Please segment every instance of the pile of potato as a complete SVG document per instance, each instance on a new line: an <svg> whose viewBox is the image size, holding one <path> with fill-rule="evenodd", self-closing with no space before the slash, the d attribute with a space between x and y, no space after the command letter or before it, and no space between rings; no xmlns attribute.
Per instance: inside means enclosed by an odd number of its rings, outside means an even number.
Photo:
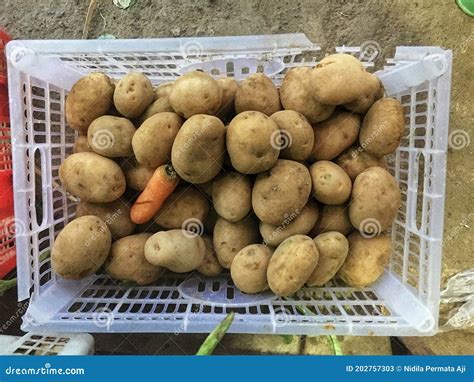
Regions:
<svg viewBox="0 0 474 382"><path fill-rule="evenodd" d="M391 254L391 240L385 232L391 227L401 203L401 194L397 182L388 171L384 156L396 152L404 131L404 112L399 100L383 97L384 92L378 77L366 71L358 59L345 53L326 56L315 68L299 67L287 71L280 89L263 73L256 73L238 83L231 78L216 79L200 71L186 73L172 82L153 87L148 78L140 73L129 73L117 82L100 73L88 74L74 85L66 100L66 121L78 134L73 153L61 165L59 174L62 184L69 193L79 198L76 216L58 235L52 250L52 267L60 277L77 280L104 269L111 277L144 285L156 282L166 270L178 273L197 271L206 276L215 276L228 270L236 286L245 293L259 293L270 288L276 295L289 296L305 286L322 286L337 275L350 287L363 287L374 283L382 274ZM157 168L170 162L179 178L179 185L167 198L151 221L138 225L131 220L130 208Z"/></svg>

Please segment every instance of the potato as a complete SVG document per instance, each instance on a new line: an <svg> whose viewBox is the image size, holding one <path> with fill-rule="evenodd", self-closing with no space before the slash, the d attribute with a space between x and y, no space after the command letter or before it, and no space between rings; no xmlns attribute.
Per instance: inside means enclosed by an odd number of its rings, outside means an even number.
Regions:
<svg viewBox="0 0 474 382"><path fill-rule="evenodd" d="M169 162L171 155L171 151L173 143L183 123L181 118L177 114L169 112L161 112L147 119L137 130L132 139L132 145L136 160L141 164L150 167L158 167Z"/></svg>
<svg viewBox="0 0 474 382"><path fill-rule="evenodd" d="M154 88L154 99L156 100L160 98L164 98L169 97L173 85L173 81L169 82L163 83Z"/></svg>
<svg viewBox="0 0 474 382"><path fill-rule="evenodd" d="M352 112L363 114L365 114L369 109L375 101L383 97L383 88L380 81L377 76L367 72L366 80L367 82L363 94L359 95L354 101L344 104L344 108Z"/></svg>
<svg viewBox="0 0 474 382"><path fill-rule="evenodd" d="M123 281L130 281L135 282L139 285L148 285L157 281L164 272L163 268L151 264L146 260L144 252L145 242L153 235L149 233L143 233L124 237L114 242L111 247L109 258L105 266L105 270L112 278Z"/></svg>
<svg viewBox="0 0 474 382"><path fill-rule="evenodd" d="M155 222L161 226L168 229L181 228L183 229L192 228L198 229L202 234L203 228L203 222L206 218L209 211L209 203L202 193L189 185L182 185L177 188L164 202L154 219ZM193 227L184 227L188 224L187 223Z"/></svg>
<svg viewBox="0 0 474 382"><path fill-rule="evenodd" d="M397 182L393 176L387 171L380 167L370 167L357 176L354 182L349 208L349 216L352 224L356 229L369 235L375 236L389 228L392 224L401 205L401 192Z"/></svg>
<svg viewBox="0 0 474 382"><path fill-rule="evenodd" d="M374 103L365 116L361 127L359 139L360 146L367 152L376 156L381 156L390 154L395 152L399 145L403 137L405 125L405 117L402 105L398 100L390 98L382 98Z"/></svg>
<svg viewBox="0 0 474 382"><path fill-rule="evenodd" d="M87 139L87 135L83 135L81 134L76 137L73 149L73 153L88 152L93 152L93 151L88 144Z"/></svg>
<svg viewBox="0 0 474 382"><path fill-rule="evenodd" d="M367 93L367 88L371 89L371 77L370 73L366 72L362 64L358 59L351 55L338 53L330 55L321 60L311 72L311 81L313 97L319 102L326 105L338 105L350 103L363 95Z"/></svg>
<svg viewBox="0 0 474 382"><path fill-rule="evenodd" d="M307 160L312 151L314 143L314 135L313 128L302 114L292 110L284 110L273 114L270 118L276 123L280 130L281 135L280 158L291 159L297 161Z"/></svg>
<svg viewBox="0 0 474 382"><path fill-rule="evenodd" d="M324 160L331 160L335 158L343 151L352 145L357 139L360 127L360 116L356 114L352 114L345 112L337 112L328 119L313 126L315 136L313 149L308 159L311 161Z"/></svg>
<svg viewBox="0 0 474 382"><path fill-rule="evenodd" d="M112 160L90 152L75 153L66 158L59 168L59 177L62 184L67 191L85 201L100 203L110 202L117 199L124 193L126 186L125 176L117 163Z"/></svg>
<svg viewBox="0 0 474 382"><path fill-rule="evenodd" d="M139 126L140 125L147 119L156 114L163 112L174 112L173 108L172 108L168 97L163 97L157 99L151 104L147 108L144 113L140 116L137 122Z"/></svg>
<svg viewBox="0 0 474 382"><path fill-rule="evenodd" d="M269 247L259 244L252 244L241 249L237 254L233 260L230 268L232 280L239 290L245 293L259 293L268 289L267 276L267 270L269 262L273 252Z"/></svg>
<svg viewBox="0 0 474 382"><path fill-rule="evenodd" d="M252 208L251 200L252 186L252 182L249 177L235 172L229 172L214 181L212 188L212 199L214 207L218 215L231 222L238 222L248 215Z"/></svg>
<svg viewBox="0 0 474 382"><path fill-rule="evenodd" d="M255 73L246 78L244 81L240 82L237 90L235 94L235 109L238 114L245 111L258 111L269 116L282 109L281 107L278 89L266 75L262 73Z"/></svg>
<svg viewBox="0 0 474 382"><path fill-rule="evenodd" d="M323 233L314 238L315 243L319 253L319 259L316 267L306 283L309 287L316 286L322 286L333 278L344 262L348 254L349 249L349 245L348 241L344 235L336 231Z"/></svg>
<svg viewBox="0 0 474 382"><path fill-rule="evenodd" d="M132 157L127 159L121 163L121 167L124 173L126 180L127 186L137 191L143 191L157 168L152 167L148 167L144 165L138 163L134 157Z"/></svg>
<svg viewBox="0 0 474 382"><path fill-rule="evenodd" d="M310 195L312 186L310 174L308 170L303 164L293 161L281 159L270 170L257 176L252 192L252 205L255 213L262 222L274 225L281 225L290 215L301 211L306 204Z"/></svg>
<svg viewBox="0 0 474 382"><path fill-rule="evenodd" d="M374 166L378 166L388 170L388 165L386 159L383 157L378 157L368 153L360 147L351 147L345 151L339 156L336 158L335 162L348 174L352 181L363 171L368 168Z"/></svg>
<svg viewBox="0 0 474 382"><path fill-rule="evenodd" d="M222 273L223 269L218 260L215 252L213 246L212 239L208 236L202 236L203 239L206 245L206 250L204 260L203 262L196 270L200 273L206 276L216 276Z"/></svg>
<svg viewBox="0 0 474 382"><path fill-rule="evenodd" d="M219 262L223 268L230 269L233 259L240 250L250 244L258 243L260 239L258 232L258 223L252 215L238 222L229 222L222 218L218 219L215 225L213 235L213 243Z"/></svg>
<svg viewBox="0 0 474 382"><path fill-rule="evenodd" d="M144 74L135 72L130 72L120 79L116 85L113 97L115 107L120 114L128 118L135 118L141 115L154 100L154 94L152 85L148 78Z"/></svg>
<svg viewBox="0 0 474 382"><path fill-rule="evenodd" d="M118 239L130 235L134 230L136 225L130 220L130 208L124 200L119 199L108 203L91 203L84 201L79 202L76 208L76 218L82 216L93 215L98 217L106 223L114 239Z"/></svg>
<svg viewBox="0 0 474 382"><path fill-rule="evenodd" d="M133 154L132 145L132 138L136 130L133 124L128 119L107 115L96 118L90 125L87 134L88 144L95 153L111 158L120 157L127 157Z"/></svg>
<svg viewBox="0 0 474 382"><path fill-rule="evenodd" d="M318 219L319 211L318 205L314 202L310 200L302 210L291 215L279 226L269 224L261 222L260 225L260 232L265 244L276 247L287 238L296 234L301 234L306 235L312 228Z"/></svg>
<svg viewBox="0 0 474 382"><path fill-rule="evenodd" d="M345 236L349 234L353 229L353 227L349 218L349 211L347 203L342 205L324 205L320 208L319 213L319 219L316 224L308 234L309 237L314 237L322 233L334 231L342 233Z"/></svg>
<svg viewBox="0 0 474 382"><path fill-rule="evenodd" d="M230 113L234 110L234 104L235 96L238 86L235 80L226 76L225 78L221 78L217 80L217 82L222 91L221 104L217 113L218 116L225 116Z"/></svg>
<svg viewBox="0 0 474 382"><path fill-rule="evenodd" d="M354 232L348 236L349 248L349 253L338 274L345 283L352 287L362 288L372 284L379 279L383 272L385 267L389 263L391 251L391 244L390 237L386 235L370 238L363 237L359 232Z"/></svg>
<svg viewBox="0 0 474 382"><path fill-rule="evenodd" d="M181 76L174 82L169 95L169 100L172 107L176 113L187 119L195 115L202 114L215 115L220 108L222 96L222 90L216 80L209 75L205 73L197 71L191 71Z"/></svg>
<svg viewBox="0 0 474 382"><path fill-rule="evenodd" d="M310 237L303 235L295 235L288 238L281 243L274 252L270 260L267 270L267 278L270 289L277 295L282 296L290 296L299 290L306 282L311 275L318 263L319 255L316 245Z"/></svg>
<svg viewBox="0 0 474 382"><path fill-rule="evenodd" d="M95 119L107 113L113 103L113 98L114 88L109 77L102 73L91 73L79 79L72 87L71 90L67 96L65 106L66 121L70 127L78 131L79 133L86 134L90 123Z"/></svg>
<svg viewBox="0 0 474 382"><path fill-rule="evenodd" d="M216 117L202 114L194 115L185 122L177 134L172 147L171 158L173 166L176 171L181 178L190 183L200 184L207 182L215 177L220 171L223 163L225 151L225 128L222 122Z"/></svg>
<svg viewBox="0 0 474 382"><path fill-rule="evenodd" d="M180 229L159 232L150 237L145 244L144 250L146 259L149 263L166 268L173 272L180 273L190 272L198 268L203 263L206 251L206 245L203 239L199 235L195 235Z"/></svg>
<svg viewBox="0 0 474 382"><path fill-rule="evenodd" d="M78 218L68 223L59 233L52 247L51 254L51 261L54 272L63 278L75 280L83 278L93 274L103 265L109 254L112 239L111 234L105 222L98 217L89 215Z"/></svg>
<svg viewBox="0 0 474 382"><path fill-rule="evenodd" d="M278 159L280 142L281 137L279 129L276 123L264 114L257 111L249 111L241 113L234 117L227 128L226 143L232 166L238 171L245 174L256 174L270 169Z"/></svg>
<svg viewBox="0 0 474 382"><path fill-rule="evenodd" d="M348 175L335 163L328 161L317 161L309 169L311 176L313 188L313 196L319 201L325 204L332 205L337 205L345 203L351 195L352 183Z"/></svg>
<svg viewBox="0 0 474 382"><path fill-rule="evenodd" d="M308 67L295 67L288 71L283 80L280 90L280 98L284 109L289 110L293 110L304 115L308 122L312 124L322 121L330 117L336 107L332 105L324 105L316 101L312 95L311 76L312 69Z"/></svg>

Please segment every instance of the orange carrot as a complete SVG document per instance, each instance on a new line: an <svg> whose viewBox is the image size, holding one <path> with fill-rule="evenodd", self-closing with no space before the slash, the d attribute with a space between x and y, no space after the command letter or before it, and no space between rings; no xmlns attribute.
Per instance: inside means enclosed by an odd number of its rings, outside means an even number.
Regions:
<svg viewBox="0 0 474 382"><path fill-rule="evenodd" d="M151 220L161 207L165 200L173 191L176 187L179 181L179 178L171 164L166 164L157 168L144 189L133 205L130 211L130 216L132 221L137 224L141 224Z"/></svg>

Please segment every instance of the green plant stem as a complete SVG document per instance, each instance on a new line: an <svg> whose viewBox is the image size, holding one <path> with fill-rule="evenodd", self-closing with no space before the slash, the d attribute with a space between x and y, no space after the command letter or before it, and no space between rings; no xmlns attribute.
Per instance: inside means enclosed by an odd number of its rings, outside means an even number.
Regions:
<svg viewBox="0 0 474 382"><path fill-rule="evenodd" d="M230 312L226 317L208 336L199 349L195 355L211 355L218 344L222 339L230 327L233 321L234 317L234 312Z"/></svg>
<svg viewBox="0 0 474 382"><path fill-rule="evenodd" d="M4 293L10 289L15 287L17 284L17 278L12 278L14 279L6 280L0 280L0 296L3 296Z"/></svg>

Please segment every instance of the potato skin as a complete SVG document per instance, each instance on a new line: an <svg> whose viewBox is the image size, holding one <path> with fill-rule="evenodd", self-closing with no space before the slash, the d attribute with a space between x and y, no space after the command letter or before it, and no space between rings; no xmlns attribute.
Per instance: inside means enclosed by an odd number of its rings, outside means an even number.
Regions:
<svg viewBox="0 0 474 382"><path fill-rule="evenodd" d="M384 269L389 263L391 251L391 242L389 236L383 235L371 238L365 238L358 232L354 232L348 236L349 248L348 256L340 269L338 273L342 280L351 287L365 287L372 284L379 279L383 273Z"/></svg>
<svg viewBox="0 0 474 382"><path fill-rule="evenodd" d="M133 154L132 145L132 138L136 130L133 124L128 119L109 115L105 115L95 119L90 125L87 134L89 148L90 146L93 151L100 155L112 158L119 157L126 157Z"/></svg>
<svg viewBox="0 0 474 382"><path fill-rule="evenodd" d="M216 80L209 75L205 73L197 71L191 71L181 76L174 82L169 95L169 100L172 107L177 114L187 119L195 115L204 114L215 115L220 108L222 96L222 90Z"/></svg>
<svg viewBox="0 0 474 382"><path fill-rule="evenodd" d="M54 272L65 279L78 280L93 274L102 266L108 257L112 241L110 232L105 222L98 217L89 215L78 218L68 223L61 231L56 238L51 251L51 261Z"/></svg>
<svg viewBox="0 0 474 382"><path fill-rule="evenodd" d="M312 185L310 173L306 167L300 163L288 160L280 159L276 163L270 170L257 176L252 192L252 205L255 213L262 222L274 225L280 225L289 216L302 210L306 204L310 195Z"/></svg>
<svg viewBox="0 0 474 382"><path fill-rule="evenodd" d="M215 225L213 235L213 242L217 257L219 262L223 268L230 269L233 259L240 250L248 245L258 243L260 239L258 231L258 224L254 217L250 216L241 221L233 223L234 222L229 222L222 218L218 219Z"/></svg>
<svg viewBox="0 0 474 382"><path fill-rule="evenodd" d="M310 124L320 122L330 117L336 107L332 105L324 105L316 101L312 95L311 82L311 73L312 69L308 67L295 67L288 71L283 80L280 90L280 98L284 109L289 110L293 110L302 114L303 114Z"/></svg>
<svg viewBox="0 0 474 382"><path fill-rule="evenodd" d="M213 246L212 238L206 235L202 237L206 245L206 250L204 260L203 262L196 270L200 273L206 276L216 276L222 273L223 269L218 260Z"/></svg>
<svg viewBox="0 0 474 382"><path fill-rule="evenodd" d="M222 167L225 151L225 128L222 122L216 117L202 114L198 114L191 117L184 123L176 136L172 147L171 158L173 166L176 171L181 178L190 183L199 184L207 182L215 177L220 171Z"/></svg>
<svg viewBox="0 0 474 382"><path fill-rule="evenodd" d="M238 88L237 82L231 78L225 77L226 78L221 78L217 80L217 82L222 91L222 95L221 102L217 115L220 117L225 117L234 110L234 105L235 95Z"/></svg>
<svg viewBox="0 0 474 382"><path fill-rule="evenodd" d="M189 272L198 268L203 263L206 250L206 245L203 239L198 235L193 235L180 229L157 232L146 241L144 250L146 259L149 263L166 268L174 272L179 273Z"/></svg>
<svg viewBox="0 0 474 382"><path fill-rule="evenodd" d="M387 155L395 152L399 145L403 137L405 125L405 117L402 105L398 100L390 98L382 98L374 103L365 116L362 125L360 132L359 140L360 146L370 153L377 156Z"/></svg>
<svg viewBox="0 0 474 382"><path fill-rule="evenodd" d="M335 158L343 151L352 145L357 139L359 132L361 120L359 114L352 114L345 112L338 112L333 114L330 118L313 126L315 136L313 149L308 159L311 161L324 160L331 160Z"/></svg>
<svg viewBox="0 0 474 382"><path fill-rule="evenodd" d="M146 259L144 253L145 242L153 235L149 233L142 233L124 237L116 241L112 244L109 257L105 267L106 272L113 278L124 281L131 281L135 282L139 285L148 285L157 281L163 273L164 269L160 267L150 264Z"/></svg>
<svg viewBox="0 0 474 382"><path fill-rule="evenodd" d="M193 223L203 225L203 222L206 218L209 211L209 204L206 198L196 189L189 185L182 185L177 188L165 201L155 217L154 216L154 221L161 226L168 229L172 229L181 228L185 229L184 225L187 220L192 219Z"/></svg>
<svg viewBox="0 0 474 382"><path fill-rule="evenodd" d="M214 207L218 215L231 222L237 222L241 220L250 213L252 206L251 202L252 186L252 182L249 177L235 172L229 172L214 181L212 187L212 199Z"/></svg>
<svg viewBox="0 0 474 382"><path fill-rule="evenodd" d="M269 262L273 252L269 247L259 244L252 244L241 249L233 259L230 270L232 279L237 288L243 292L249 294L262 292L268 289L267 276L267 270Z"/></svg>
<svg viewBox="0 0 474 382"><path fill-rule="evenodd" d="M156 114L145 120L137 130L132 139L133 152L138 162L143 165L156 168L169 162L173 143L183 123L182 119L175 113L167 112L162 112Z"/></svg>
<svg viewBox="0 0 474 382"><path fill-rule="evenodd" d="M244 81L240 82L235 95L235 109L238 114L245 111L258 111L269 116L282 109L281 108L279 93L277 88L269 78L264 73L255 73L246 78Z"/></svg>
<svg viewBox="0 0 474 382"><path fill-rule="evenodd" d="M125 176L117 163L112 160L90 152L73 154L66 158L59 168L59 176L62 184L67 191L83 200L96 203L103 203L112 201L117 199L124 193L126 186Z"/></svg>
<svg viewBox="0 0 474 382"><path fill-rule="evenodd" d="M277 295L285 297L293 294L299 290L305 284L317 265L319 257L318 250L315 243L310 237L303 235L295 235L288 238L281 243L274 252L270 260L267 271L267 278L270 289Z"/></svg>
<svg viewBox="0 0 474 382"><path fill-rule="evenodd" d="M127 186L137 191L143 191L156 169L156 168L143 165L137 162L136 159L133 157L128 159L121 163L121 167L124 173L126 180Z"/></svg>
<svg viewBox="0 0 474 382"><path fill-rule="evenodd" d="M320 208L319 219L316 224L308 234L309 237L314 237L322 233L333 231L339 232L345 236L349 234L353 229L353 227L349 218L349 210L347 204L343 204L339 205L324 205Z"/></svg>
<svg viewBox="0 0 474 382"><path fill-rule="evenodd" d="M349 205L349 215L352 225L358 230L373 236L388 229L392 224L401 205L401 192L398 184L394 177L387 171L380 167L370 167L357 176L354 182L351 199Z"/></svg>
<svg viewBox="0 0 474 382"><path fill-rule="evenodd" d="M338 232L331 232L322 233L313 239L319 252L319 259L316 267L306 283L309 286L322 286L334 277L346 259L349 249L349 245L348 241L344 235Z"/></svg>
<svg viewBox="0 0 474 382"><path fill-rule="evenodd" d="M173 81L169 82L168 82L160 84L154 88L154 99L156 100L160 98L164 98L169 97L173 85Z"/></svg>
<svg viewBox="0 0 474 382"><path fill-rule="evenodd" d="M173 108L172 108L168 97L162 97L157 99L153 102L153 103L149 105L142 115L138 118L137 125L141 125L145 120L156 114L163 112L174 112Z"/></svg>
<svg viewBox="0 0 474 382"><path fill-rule="evenodd" d="M120 114L128 118L134 118L139 117L154 100L154 94L152 85L148 78L143 73L132 72L127 74L119 80L115 88L113 98L115 107Z"/></svg>
<svg viewBox="0 0 474 382"><path fill-rule="evenodd" d="M366 113L375 101L383 97L383 88L380 81L376 75L370 73L366 73L366 83L364 87L363 93L357 97L354 101L347 103L343 105L346 110L357 113L364 114Z"/></svg>
<svg viewBox="0 0 474 382"><path fill-rule="evenodd" d="M313 196L319 201L325 204L332 205L337 205L345 203L350 198L352 186L352 183L348 175L335 163L328 161L316 161L309 169L311 176L313 188Z"/></svg>
<svg viewBox="0 0 474 382"><path fill-rule="evenodd" d="M287 238L296 234L301 234L306 235L312 228L318 219L319 211L318 205L314 201L309 200L305 207L298 213L289 216L282 224L278 226L260 222L260 232L265 244L276 247Z"/></svg>
<svg viewBox="0 0 474 382"><path fill-rule="evenodd" d="M352 181L363 171L368 168L374 166L378 166L388 170L388 165L386 159L383 157L378 157L368 153L359 147L351 147L338 156L335 161L348 175Z"/></svg>
<svg viewBox="0 0 474 382"><path fill-rule="evenodd" d="M292 110L285 110L272 114L270 118L276 123L280 130L281 136L281 144L280 158L289 159L297 161L302 161L307 159L311 153L314 145L314 135L313 128L302 114Z"/></svg>
<svg viewBox="0 0 474 382"><path fill-rule="evenodd" d="M109 77L102 73L90 73L77 81L73 86L70 92L67 96L65 106L66 120L70 127L85 135L90 124L95 119L107 113L113 103L113 97L114 87Z"/></svg>
<svg viewBox="0 0 474 382"><path fill-rule="evenodd" d="M76 137L73 149L73 153L88 152L93 152L93 151L88 144L87 139L87 135L83 135L81 134Z"/></svg>
<svg viewBox="0 0 474 382"><path fill-rule="evenodd" d="M137 225L130 220L130 208L124 200L119 199L108 203L92 203L84 201L79 202L76 209L76 218L82 216L91 215L96 216L106 223L114 239L119 239L126 236L131 235Z"/></svg>
<svg viewBox="0 0 474 382"><path fill-rule="evenodd" d="M266 115L257 111L248 111L241 113L234 117L227 128L226 139L227 150L233 167L238 171L245 174L256 174L268 170L274 165L278 158L280 150L275 142L279 143L280 133L277 124Z"/></svg>

